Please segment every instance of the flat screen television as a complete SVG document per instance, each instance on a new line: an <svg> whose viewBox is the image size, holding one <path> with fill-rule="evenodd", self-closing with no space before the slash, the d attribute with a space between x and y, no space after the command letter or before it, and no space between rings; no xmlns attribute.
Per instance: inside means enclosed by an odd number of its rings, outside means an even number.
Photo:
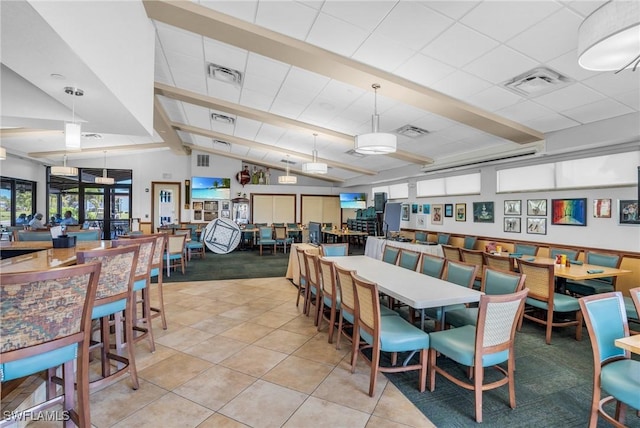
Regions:
<svg viewBox="0 0 640 428"><path fill-rule="evenodd" d="M357 209L367 209L367 193L340 193L340 208Z"/></svg>
<svg viewBox="0 0 640 428"><path fill-rule="evenodd" d="M322 241L322 224L318 222L309 222L308 229L309 235L309 239L310 243L317 245L319 245Z"/></svg>
<svg viewBox="0 0 640 428"><path fill-rule="evenodd" d="M192 177L191 186L191 199L212 199L227 200L231 199L230 178L208 177Z"/></svg>

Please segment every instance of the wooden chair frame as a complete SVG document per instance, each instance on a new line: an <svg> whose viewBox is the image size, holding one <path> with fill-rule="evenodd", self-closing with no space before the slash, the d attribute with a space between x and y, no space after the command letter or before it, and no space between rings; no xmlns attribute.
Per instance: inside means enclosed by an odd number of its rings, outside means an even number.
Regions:
<svg viewBox="0 0 640 428"><path fill-rule="evenodd" d="M444 257L449 260L458 261L462 261L462 258L460 253L460 249L461 248L450 245L441 244L442 249L444 254Z"/></svg>
<svg viewBox="0 0 640 428"><path fill-rule="evenodd" d="M307 287L305 291L305 306L306 308L305 313L308 317L310 315L312 295L311 288L315 287L316 291L314 311L314 325L317 326L319 322L320 300L321 293L318 263L318 255L306 250L305 249L304 256L305 264L307 275Z"/></svg>
<svg viewBox="0 0 640 428"><path fill-rule="evenodd" d="M321 281L320 298L320 313L319 313L317 330L320 331L322 327L322 319L328 320L328 343L332 344L335 328L337 324L337 315L340 309L337 298L339 295L337 291L335 264L332 262L323 258L318 258L318 264ZM330 299L330 305L327 309L325 298Z"/></svg>

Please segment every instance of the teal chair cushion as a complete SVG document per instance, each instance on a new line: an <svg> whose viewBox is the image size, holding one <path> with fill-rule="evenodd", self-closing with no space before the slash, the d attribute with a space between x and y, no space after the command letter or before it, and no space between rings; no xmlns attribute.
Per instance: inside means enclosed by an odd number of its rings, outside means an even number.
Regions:
<svg viewBox="0 0 640 428"><path fill-rule="evenodd" d="M616 361L608 364L602 367L600 379L601 381L601 388L618 400L627 404L635 409L640 409L640 361L627 359Z"/></svg>
<svg viewBox="0 0 640 428"><path fill-rule="evenodd" d="M421 269L421 273L425 274L429 276L439 278L443 270L445 259L436 258L423 256L423 261Z"/></svg>
<svg viewBox="0 0 640 428"><path fill-rule="evenodd" d="M580 309L578 299L568 295L564 294L554 293L554 312L574 312ZM526 304L542 309L548 310L548 304L542 301L530 298L526 298Z"/></svg>
<svg viewBox="0 0 640 428"><path fill-rule="evenodd" d="M332 300L330 297L324 296L323 297L323 301L325 305L330 307L332 304ZM338 309L339 310L341 305L340 304L340 298L338 295L336 298L336 309Z"/></svg>
<svg viewBox="0 0 640 428"><path fill-rule="evenodd" d="M398 312L397 312L386 306L382 305L380 307L380 313L381 317L392 316L399 316Z"/></svg>
<svg viewBox="0 0 640 428"><path fill-rule="evenodd" d="M520 253L524 255L535 256L537 252L537 246L533 245L515 244L515 253Z"/></svg>
<svg viewBox="0 0 640 428"><path fill-rule="evenodd" d="M445 322L455 327L461 327L466 325L477 326L478 308L468 308L463 305L463 307L446 311L445 316Z"/></svg>
<svg viewBox="0 0 640 428"><path fill-rule="evenodd" d="M126 304L126 299L120 299L120 300L104 304L98 306L94 306L92 310L92 320L99 319L106 316L125 310Z"/></svg>
<svg viewBox="0 0 640 428"><path fill-rule="evenodd" d="M327 257L336 256L347 256L346 251L346 246L327 246L322 248L325 256Z"/></svg>
<svg viewBox="0 0 640 428"><path fill-rule="evenodd" d="M637 320L639 319L637 311L631 298L627 296L623 297L627 316L628 319L633 319Z"/></svg>
<svg viewBox="0 0 640 428"><path fill-rule="evenodd" d="M101 230L97 229L92 230L73 232L68 232L69 237L70 236L74 236L76 237L76 241L91 241L100 240L100 238Z"/></svg>
<svg viewBox="0 0 640 428"><path fill-rule="evenodd" d="M462 327L430 333L430 348L440 352L455 361L466 366L472 367L474 364L476 326L467 325ZM483 367L489 367L503 362L507 360L509 356L509 351L505 350L496 353L483 355L482 363Z"/></svg>
<svg viewBox="0 0 640 428"><path fill-rule="evenodd" d="M555 248L551 248L550 251L550 258L551 258L555 259L557 255L563 254L567 256L567 259L571 261L575 261L577 259L578 255L578 250L565 249Z"/></svg>
<svg viewBox="0 0 640 428"><path fill-rule="evenodd" d="M466 249L471 249L471 250L475 249L475 245L477 240L477 237L474 237L468 236L464 238L464 242L463 247Z"/></svg>
<svg viewBox="0 0 640 428"><path fill-rule="evenodd" d="M152 268L150 272L150 277L157 277L159 274L160 273L160 269L157 267L153 268Z"/></svg>
<svg viewBox="0 0 640 428"><path fill-rule="evenodd" d="M491 295L501 295L514 293L519 282L519 277L514 275L508 274L493 270L486 271L485 286L484 294Z"/></svg>
<svg viewBox="0 0 640 428"><path fill-rule="evenodd" d="M32 232L18 233L18 241L52 241L51 233L48 231L44 232Z"/></svg>
<svg viewBox="0 0 640 428"><path fill-rule="evenodd" d="M597 279L590 279L592 280L572 281L567 281L566 285L566 289L572 293L583 296L598 294L614 291L614 287L610 282Z"/></svg>
<svg viewBox="0 0 640 428"><path fill-rule="evenodd" d="M450 235L446 234L439 234L437 239L437 243L440 244L448 245L450 237Z"/></svg>
<svg viewBox="0 0 640 428"><path fill-rule="evenodd" d="M387 262L385 263L395 264L397 257L399 253L399 248L385 246L385 249L384 249L382 261Z"/></svg>
<svg viewBox="0 0 640 428"><path fill-rule="evenodd" d="M344 320L345 320L352 324L354 323L354 318L353 314L349 313L345 311L341 311Z"/></svg>
<svg viewBox="0 0 640 428"><path fill-rule="evenodd" d="M384 352L397 352L410 351L429 348L429 334L415 327L402 318L393 316L381 317L380 332L380 350ZM373 337L360 329L360 336L369 344L373 344Z"/></svg>
<svg viewBox="0 0 640 428"><path fill-rule="evenodd" d="M198 241L191 241L185 243L185 247L189 249L198 249L198 250L203 248L203 243Z"/></svg>
<svg viewBox="0 0 640 428"><path fill-rule="evenodd" d="M141 279L134 282L133 290L136 291L142 290L142 289L146 287L146 283L147 283L146 279ZM175 257L170 257L170 259L175 259ZM181 257L176 257L179 258Z"/></svg>
<svg viewBox="0 0 640 428"><path fill-rule="evenodd" d="M51 367L59 366L68 361L76 359L79 344L75 343L54 350L13 361L0 364L0 381L7 381L31 375L45 370Z"/></svg>

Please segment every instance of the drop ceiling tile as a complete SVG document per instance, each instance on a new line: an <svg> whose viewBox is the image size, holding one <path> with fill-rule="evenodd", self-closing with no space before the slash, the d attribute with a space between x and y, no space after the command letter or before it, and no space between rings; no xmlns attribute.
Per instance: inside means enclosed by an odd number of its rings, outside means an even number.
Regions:
<svg viewBox="0 0 640 428"><path fill-rule="evenodd" d="M329 82L330 78L296 67L292 67L285 80L278 96L296 102L308 104L316 97Z"/></svg>
<svg viewBox="0 0 640 428"><path fill-rule="evenodd" d="M164 52L177 52L184 56L190 56L202 60L203 54L202 45L203 37L188 31L165 24L156 21L157 36L159 37Z"/></svg>
<svg viewBox="0 0 640 428"><path fill-rule="evenodd" d="M350 57L366 39L369 33L352 24L326 14L320 14L316 20L306 40L309 43L343 56Z"/></svg>
<svg viewBox="0 0 640 428"><path fill-rule="evenodd" d="M205 38L203 43L204 47L204 56L206 62L216 64L228 68L244 72L247 63L248 53L246 50L242 49L217 41L211 39Z"/></svg>
<svg viewBox="0 0 640 428"><path fill-rule="evenodd" d="M441 80L432 85L432 88L439 91L459 99L464 99L486 89L492 85L488 82L463 71L458 70Z"/></svg>
<svg viewBox="0 0 640 428"><path fill-rule="evenodd" d="M211 129L210 110L202 107L191 104L186 103L182 103L182 107L185 115L185 123L189 125L198 127L204 129Z"/></svg>
<svg viewBox="0 0 640 428"><path fill-rule="evenodd" d="M517 122L521 122L534 119L539 117L551 115L554 112L549 109L533 102L529 100L526 100L499 110L495 113Z"/></svg>
<svg viewBox="0 0 640 428"><path fill-rule="evenodd" d="M572 50L552 60L547 62L548 66L566 76L574 80L579 81L592 77L601 73L582 68L578 63L577 49L572 49Z"/></svg>
<svg viewBox="0 0 640 428"><path fill-rule="evenodd" d="M427 8L418 2L399 2L390 12L376 29L374 33L386 36L393 41L416 51L420 50L428 43L440 34L454 22L452 19L440 14L432 9Z"/></svg>
<svg viewBox="0 0 640 428"><path fill-rule="evenodd" d="M198 0L199 4L217 11L237 18L249 22L253 22L256 12L258 1L251 0L237 1L204 0Z"/></svg>
<svg viewBox="0 0 640 428"><path fill-rule="evenodd" d="M538 66L539 64L528 57L506 46L501 45L466 66L465 71L475 75L496 84L504 82Z"/></svg>
<svg viewBox="0 0 640 428"><path fill-rule="evenodd" d="M453 126L457 126L458 123L440 116L431 113L427 113L420 118L413 121L413 124L421 128L429 130L431 135L436 132L447 128Z"/></svg>
<svg viewBox="0 0 640 428"><path fill-rule="evenodd" d="M361 97L365 92L364 90L336 80L330 80L318 96L333 105L334 109L340 109L345 108Z"/></svg>
<svg viewBox="0 0 640 428"><path fill-rule="evenodd" d="M481 3L461 19L460 22L474 29L499 41L504 42L543 19L561 7L558 3L549 1L486 1Z"/></svg>
<svg viewBox="0 0 640 428"><path fill-rule="evenodd" d="M630 107L636 111L640 111L640 93L637 91L628 91L630 92L625 92L612 97L616 100Z"/></svg>
<svg viewBox="0 0 640 428"><path fill-rule="evenodd" d="M353 55L353 59L387 71L392 71L409 59L415 52L398 43L380 35L372 34Z"/></svg>
<svg viewBox="0 0 640 428"><path fill-rule="evenodd" d="M421 85L428 87L435 82L453 73L457 69L420 53L417 53L406 62L396 69L394 73L398 75Z"/></svg>
<svg viewBox="0 0 640 428"><path fill-rule="evenodd" d="M557 112L566 110L597 101L604 98L602 95L580 83L577 83L561 88L551 93L540 96L535 98L535 102L539 104L547 107Z"/></svg>
<svg viewBox="0 0 640 428"><path fill-rule="evenodd" d="M230 83L220 81L213 79L207 78L207 94L211 97L220 99L234 103L238 103L240 99L241 93L241 87Z"/></svg>
<svg viewBox="0 0 640 428"><path fill-rule="evenodd" d="M296 2L265 1L259 2L255 22L256 24L282 34L302 40L305 39L317 15L317 11L307 6Z"/></svg>
<svg viewBox="0 0 640 428"><path fill-rule="evenodd" d="M439 12L453 19L458 20L481 2L479 1L429 1L424 3L426 6Z"/></svg>
<svg viewBox="0 0 640 428"><path fill-rule="evenodd" d="M376 1L375 7L362 7L363 3L356 1L326 1L323 5L321 11L322 12L349 23L357 26L365 31L369 32L375 29L389 12L396 4L396 1Z"/></svg>
<svg viewBox="0 0 640 428"><path fill-rule="evenodd" d="M517 103L523 100L523 98L510 91L509 91L498 86L493 86L482 91L467 98L465 101L470 103L488 111L495 111Z"/></svg>
<svg viewBox="0 0 640 428"><path fill-rule="evenodd" d="M523 121L522 124L541 132L546 133L573 127L581 124L580 123L560 114L552 113L552 114L543 116L528 120Z"/></svg>
<svg viewBox="0 0 640 428"><path fill-rule="evenodd" d="M541 62L546 62L570 51L576 47L578 43L577 37L578 33L578 28L583 19L575 13L565 8L551 15L532 27L526 30L507 42L508 45L533 58Z"/></svg>
<svg viewBox="0 0 640 428"><path fill-rule="evenodd" d="M421 52L440 61L456 67L460 67L474 60L497 46L499 43L477 32L462 24L456 23L425 47ZM464 43L460 42L464 39Z"/></svg>
<svg viewBox="0 0 640 428"><path fill-rule="evenodd" d="M569 7L585 17L589 15L598 8L609 0L600 0L596 1L588 0L577 0L573 1L567 2L568 6Z"/></svg>
<svg viewBox="0 0 640 428"><path fill-rule="evenodd" d="M640 75L636 72L630 70L626 70L620 73L616 74L612 72L605 72L584 80L583 83L587 86L596 90L606 95L612 96L620 94L624 92L640 92Z"/></svg>
<svg viewBox="0 0 640 428"><path fill-rule="evenodd" d="M273 95L265 94L265 93L247 89L246 88L241 92L240 105L247 106L259 110L268 111L271 107L274 97Z"/></svg>
<svg viewBox="0 0 640 428"><path fill-rule="evenodd" d="M582 123L588 123L623 115L633 112L631 108L614 100L608 99L605 99L563 111L562 114Z"/></svg>
<svg viewBox="0 0 640 428"><path fill-rule="evenodd" d="M307 105L308 104L301 104L295 103L279 97L275 99L269 111L273 114L280 115L288 118L297 119L304 111Z"/></svg>
<svg viewBox="0 0 640 428"><path fill-rule="evenodd" d="M442 137L446 138L452 141L457 141L470 138L475 137L483 133L482 131L463 125L458 125L450 127L443 130L438 131L438 135Z"/></svg>
<svg viewBox="0 0 640 428"><path fill-rule="evenodd" d="M256 137L256 141L264 144L268 144L278 146L281 138L286 132L286 129L264 123L263 123Z"/></svg>
<svg viewBox="0 0 640 428"><path fill-rule="evenodd" d="M245 139L250 140L254 140L262 124L261 122L241 117L237 117L236 124L234 131L234 136Z"/></svg>

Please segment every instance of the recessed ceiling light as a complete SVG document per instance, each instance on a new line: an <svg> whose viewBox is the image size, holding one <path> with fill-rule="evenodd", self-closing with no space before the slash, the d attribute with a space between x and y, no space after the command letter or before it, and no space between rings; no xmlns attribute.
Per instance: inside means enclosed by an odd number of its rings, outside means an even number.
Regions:
<svg viewBox="0 0 640 428"><path fill-rule="evenodd" d="M53 74L50 74L50 77L54 79L60 80L64 80L65 78L65 76L60 74L55 73L51 73Z"/></svg>

